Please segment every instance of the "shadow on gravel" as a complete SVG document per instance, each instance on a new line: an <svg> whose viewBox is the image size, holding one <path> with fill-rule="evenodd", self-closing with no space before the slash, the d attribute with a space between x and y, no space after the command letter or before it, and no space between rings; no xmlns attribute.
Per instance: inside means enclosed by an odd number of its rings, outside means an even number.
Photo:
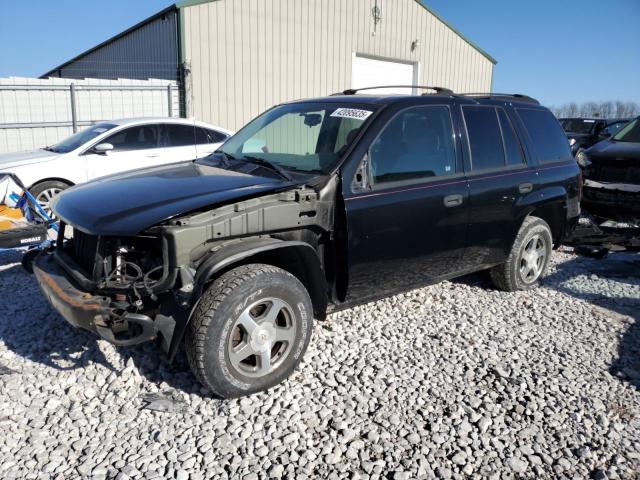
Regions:
<svg viewBox="0 0 640 480"><path fill-rule="evenodd" d="M600 308L633 318L634 322L624 333L618 345L618 357L610 366L609 370L611 374L632 384L635 388L640 389L640 298L637 294L640 284L640 254L628 253L613 253L601 260L577 256L571 260L556 265L556 271L543 279L543 286L588 302ZM493 289L494 287L487 272L478 272L450 281L484 289ZM603 281L619 284L615 289L601 288Z"/></svg>
<svg viewBox="0 0 640 480"><path fill-rule="evenodd" d="M42 296L33 277L25 272L19 263L22 257L22 252L12 251L0 251L0 294L4 298L0 303L0 340L8 350L25 359L38 364L61 371L69 371L86 368L93 363L101 365L110 371L118 374L132 362L139 374L151 382L159 385L163 384L187 393L200 394L200 387L190 370L184 352L179 352L174 362L170 363L161 348L151 343L125 348L115 349L104 342L99 341L95 334L71 327L60 315L58 315Z"/></svg>
<svg viewBox="0 0 640 480"><path fill-rule="evenodd" d="M610 374L628 382L636 388L640 390L640 297L638 293L640 286L640 255L632 253L612 253L603 259L595 259L577 256L570 261L557 265L556 272L545 278L543 282L545 286L588 302L596 306L617 314L632 318L633 322L621 336L618 346L618 355L609 368ZM577 278L581 276L585 277L590 281L590 285ZM610 285L604 285L603 281Z"/></svg>

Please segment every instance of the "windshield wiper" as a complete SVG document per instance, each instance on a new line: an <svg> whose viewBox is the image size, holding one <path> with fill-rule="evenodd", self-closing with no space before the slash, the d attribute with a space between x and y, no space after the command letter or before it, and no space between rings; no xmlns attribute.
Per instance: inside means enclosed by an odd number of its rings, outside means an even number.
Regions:
<svg viewBox="0 0 640 480"><path fill-rule="evenodd" d="M231 161L237 159L232 155L227 153L221 150L218 150L213 153L215 154L219 154L222 160L223 167L227 167L227 168L231 166Z"/></svg>
<svg viewBox="0 0 640 480"><path fill-rule="evenodd" d="M47 146L42 148L43 150L50 151L56 153L57 151L52 147L54 146Z"/></svg>
<svg viewBox="0 0 640 480"><path fill-rule="evenodd" d="M292 181L293 179L287 171L279 165L275 163L270 162L262 158L258 157L244 155L240 160L244 160L244 161L265 167L277 173L288 181Z"/></svg>

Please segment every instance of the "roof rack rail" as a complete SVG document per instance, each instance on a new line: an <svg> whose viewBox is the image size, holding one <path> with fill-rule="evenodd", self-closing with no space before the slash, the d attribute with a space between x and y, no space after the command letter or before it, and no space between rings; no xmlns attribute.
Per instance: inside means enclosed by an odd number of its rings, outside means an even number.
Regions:
<svg viewBox="0 0 640 480"><path fill-rule="evenodd" d="M358 92L363 90L367 90L387 88L402 88L423 89L427 89L432 90L439 94L454 94L454 92L447 88L435 86L406 85L386 85L382 86L376 86L359 88L347 89L341 92L335 93L331 95L354 95ZM426 93L422 94L425 95Z"/></svg>
<svg viewBox="0 0 640 480"><path fill-rule="evenodd" d="M461 93L457 95L463 96L485 98L511 98L516 99L520 101L540 105L540 102L536 99L526 95L517 93L490 93L483 92L479 93Z"/></svg>

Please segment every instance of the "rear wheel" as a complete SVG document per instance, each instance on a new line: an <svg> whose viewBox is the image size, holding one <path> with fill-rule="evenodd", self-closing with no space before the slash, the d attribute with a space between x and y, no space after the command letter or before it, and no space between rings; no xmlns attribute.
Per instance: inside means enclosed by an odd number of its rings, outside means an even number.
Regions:
<svg viewBox="0 0 640 480"><path fill-rule="evenodd" d="M50 203L53 198L64 190L70 187L70 185L61 181L45 181L33 186L30 190L31 193L49 216L49 217L54 218L50 207Z"/></svg>
<svg viewBox="0 0 640 480"><path fill-rule="evenodd" d="M543 220L537 217L526 217L519 231L510 253L505 263L495 267L490 271L493 282L499 289L507 291L527 290L535 287L546 272L552 250L552 236L548 224Z"/></svg>
<svg viewBox="0 0 640 480"><path fill-rule="evenodd" d="M197 378L217 395L223 398L232 398L268 389L286 379L299 364L311 338L313 317L311 301L305 288L297 278L282 269L262 264L252 264L239 267L224 274L206 290L196 308L185 337L185 348L190 365Z"/></svg>

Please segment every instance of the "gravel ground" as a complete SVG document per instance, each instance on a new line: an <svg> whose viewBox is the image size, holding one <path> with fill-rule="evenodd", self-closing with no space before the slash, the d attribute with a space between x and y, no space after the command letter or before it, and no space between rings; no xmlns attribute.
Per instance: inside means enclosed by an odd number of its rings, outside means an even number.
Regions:
<svg viewBox="0 0 640 480"><path fill-rule="evenodd" d="M554 254L552 270L543 287L531 292L508 294L493 290L482 273L414 291L329 316L329 321L316 324L313 340L300 370L284 384L262 394L233 401L215 400L196 384L182 355L173 366L151 345L119 350L87 333L70 328L43 300L33 279L21 271L17 253L0 252L0 454L0 478L280 478L588 478L640 478L640 255L614 254L601 261L576 257L568 251Z"/></svg>

